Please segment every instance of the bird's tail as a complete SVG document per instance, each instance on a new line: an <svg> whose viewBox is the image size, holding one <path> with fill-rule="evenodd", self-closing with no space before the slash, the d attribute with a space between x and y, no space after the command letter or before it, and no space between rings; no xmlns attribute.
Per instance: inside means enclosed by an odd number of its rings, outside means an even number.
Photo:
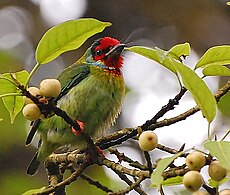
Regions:
<svg viewBox="0 0 230 195"><path fill-rule="evenodd" d="M31 175L35 175L37 172L39 168L40 164L40 160L38 158L38 151L37 151L34 156L27 169L27 174Z"/></svg>

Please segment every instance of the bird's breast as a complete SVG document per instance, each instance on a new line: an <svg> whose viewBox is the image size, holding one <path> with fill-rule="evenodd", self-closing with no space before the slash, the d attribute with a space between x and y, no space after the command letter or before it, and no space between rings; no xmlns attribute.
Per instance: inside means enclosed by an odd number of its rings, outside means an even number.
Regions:
<svg viewBox="0 0 230 195"><path fill-rule="evenodd" d="M118 115L121 109L122 104L125 94L125 86L122 74L117 74L116 72L112 73L111 70L106 70L101 68L95 67L91 67L89 76L87 77L77 85L70 90L58 103L59 107L64 110L75 120L79 120L85 123L85 129L90 135L94 135L96 131L102 130L102 131L109 127L114 121Z"/></svg>

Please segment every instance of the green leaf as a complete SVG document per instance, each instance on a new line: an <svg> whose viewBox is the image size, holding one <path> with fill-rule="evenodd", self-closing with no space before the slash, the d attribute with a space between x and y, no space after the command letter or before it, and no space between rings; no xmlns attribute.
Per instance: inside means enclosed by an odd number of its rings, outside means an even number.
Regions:
<svg viewBox="0 0 230 195"><path fill-rule="evenodd" d="M209 66L205 66L203 70L202 71L204 76L230 76L230 69L224 66L215 65L211 65Z"/></svg>
<svg viewBox="0 0 230 195"><path fill-rule="evenodd" d="M173 161L184 153L184 151L183 151L181 152L180 152L170 157L166 157L166 158L160 160L157 165L156 169L151 175L151 184L153 184L149 187L156 186L159 191L163 183L164 179L162 175L164 171Z"/></svg>
<svg viewBox="0 0 230 195"><path fill-rule="evenodd" d="M220 181L216 181L210 178L208 181L208 183L211 187L215 187L216 188L221 185L229 181L230 179L230 178L225 177L224 179Z"/></svg>
<svg viewBox="0 0 230 195"><path fill-rule="evenodd" d="M182 56L186 56L190 55L190 45L189 43L186 43L182 44L178 44L174 46L169 50L168 55L169 56L170 56L176 59L176 60L180 60L181 55Z"/></svg>
<svg viewBox="0 0 230 195"><path fill-rule="evenodd" d="M220 163L225 169L230 170L230 149L229 151L230 146L230 142L224 141L208 141L204 143L204 148L205 148L210 151L210 154L218 159Z"/></svg>
<svg viewBox="0 0 230 195"><path fill-rule="evenodd" d="M230 64L230 46L228 45L225 45L221 46L216 46L209 49L205 52L205 53L200 59L196 65L195 68L196 69L200 67L204 67L210 65L225 65Z"/></svg>
<svg viewBox="0 0 230 195"><path fill-rule="evenodd" d="M44 187L37 189L33 189L26 192L21 195L32 195L36 194L41 193L47 188L45 187Z"/></svg>
<svg viewBox="0 0 230 195"><path fill-rule="evenodd" d="M173 177L163 181L162 184L162 186L171 186L178 185L182 184L183 178L182 176L175 176L177 177ZM151 187L156 187L156 185L155 184L151 184Z"/></svg>
<svg viewBox="0 0 230 195"><path fill-rule="evenodd" d="M175 67L180 74L181 75L184 86L190 91L194 98L198 106L201 110L203 115L207 120L210 124L212 122L215 117L216 113L217 104L213 94L212 93L209 89L204 81L193 71L188 67L183 64L176 61L174 61Z"/></svg>
<svg viewBox="0 0 230 195"><path fill-rule="evenodd" d="M229 118L230 114L230 103L229 105L230 99L230 91L227 92L229 93L227 93L222 97L218 103L218 107L222 114L228 116Z"/></svg>
<svg viewBox="0 0 230 195"><path fill-rule="evenodd" d="M0 81L0 95L7 94L16 93L20 93L20 92L14 84L12 82L13 82L14 82L11 76L11 74L12 74L17 81L21 84L24 84L28 76L29 75L27 71L24 70L19 72L14 73L6 73L2 74ZM13 123L15 118L17 115L22 109L24 103L23 100L22 96L6 96L8 97L3 97L2 99L5 106L9 112L10 114L11 123ZM1 78L6 78L12 81L10 82L7 80Z"/></svg>
<svg viewBox="0 0 230 195"><path fill-rule="evenodd" d="M174 67L171 63L167 63L169 62L169 57L167 57L168 52L156 47L155 49L139 46L134 46L126 49L136 53L148 58L157 62L162 65L166 68L173 72L175 75L176 71Z"/></svg>
<svg viewBox="0 0 230 195"><path fill-rule="evenodd" d="M37 63L42 64L48 63L57 57L61 54L67 51L73 50L78 48L90 37L102 31L107 27L111 25L111 23L109 22L102 22L98 20L91 18L83 18L81 19L68 21L60 24L48 30L44 35L40 41L37 47L36 52L36 59Z"/></svg>

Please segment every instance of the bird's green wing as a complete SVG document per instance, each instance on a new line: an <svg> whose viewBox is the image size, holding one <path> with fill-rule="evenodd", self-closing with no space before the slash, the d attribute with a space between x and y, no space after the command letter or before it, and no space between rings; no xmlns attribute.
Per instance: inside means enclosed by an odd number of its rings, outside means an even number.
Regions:
<svg viewBox="0 0 230 195"><path fill-rule="evenodd" d="M26 140L26 145L29 145L31 142L38 128L40 123L41 123L41 120L39 119L35 121L32 123L32 126Z"/></svg>
<svg viewBox="0 0 230 195"><path fill-rule="evenodd" d="M85 64L81 65L77 64L73 64L73 65L65 69L58 77L58 79L61 83L62 87L60 95L57 97L55 101L59 100L62 97L66 94L67 94L70 89L78 84L88 76L90 72L90 70L89 66Z"/></svg>
<svg viewBox="0 0 230 195"><path fill-rule="evenodd" d="M68 67L58 76L58 80L59 80L62 86L61 92L59 96L54 100L56 102L62 97L66 94L67 94L70 89L78 84L88 76L90 72L90 67L86 64L77 64L77 63ZM42 121L43 120L39 119L34 122L33 123L30 131L27 137L26 141L26 145L29 145L31 142L39 126Z"/></svg>

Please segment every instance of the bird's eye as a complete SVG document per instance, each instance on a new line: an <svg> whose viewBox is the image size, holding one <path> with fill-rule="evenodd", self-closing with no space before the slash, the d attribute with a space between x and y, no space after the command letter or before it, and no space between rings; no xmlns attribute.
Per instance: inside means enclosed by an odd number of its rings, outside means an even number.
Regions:
<svg viewBox="0 0 230 195"><path fill-rule="evenodd" d="M102 50L97 50L95 53L95 55L99 56L103 53Z"/></svg>

